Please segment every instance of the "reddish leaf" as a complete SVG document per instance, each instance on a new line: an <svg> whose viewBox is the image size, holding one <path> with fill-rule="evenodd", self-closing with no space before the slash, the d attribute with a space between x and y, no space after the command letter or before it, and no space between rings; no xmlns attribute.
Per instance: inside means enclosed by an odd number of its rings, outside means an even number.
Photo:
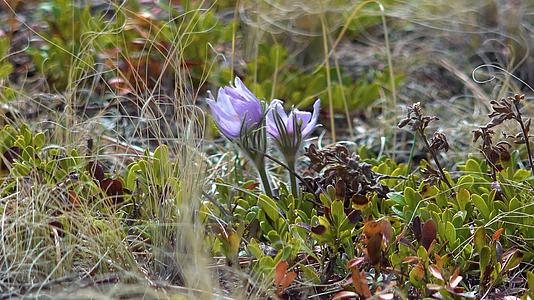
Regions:
<svg viewBox="0 0 534 300"><path fill-rule="evenodd" d="M429 249L432 243L436 238L437 231L437 227L435 221L431 220L427 220L423 225L422 228L421 239L421 243L425 249Z"/></svg>
<svg viewBox="0 0 534 300"><path fill-rule="evenodd" d="M358 296L358 294L354 292L350 291L342 291L337 293L333 296L332 300L344 299L349 298L353 298Z"/></svg>
<svg viewBox="0 0 534 300"><path fill-rule="evenodd" d="M63 225L60 221L56 220L54 220L48 223L51 227L53 231L54 229L59 237L63 237L65 233L63 229Z"/></svg>
<svg viewBox="0 0 534 300"><path fill-rule="evenodd" d="M316 234L320 235L324 233L326 231L326 227L323 225L318 225L316 226L311 228L311 231Z"/></svg>
<svg viewBox="0 0 534 300"><path fill-rule="evenodd" d="M388 245L393 235L393 229L390 222L386 219L384 219L380 221L381 226L381 230L384 240Z"/></svg>
<svg viewBox="0 0 534 300"><path fill-rule="evenodd" d="M437 269L441 269L443 268L445 263L448 259L448 254L441 256L436 253L435 252L435 256L436 266L439 268Z"/></svg>
<svg viewBox="0 0 534 300"><path fill-rule="evenodd" d="M72 208L78 208L80 205L79 197L75 191L71 189L72 190L68 190L68 199L70 204Z"/></svg>
<svg viewBox="0 0 534 300"><path fill-rule="evenodd" d="M119 77L115 77L108 80L108 84L113 88L117 90L118 94L119 95L123 96L128 94L132 92L132 89L128 81L127 81L123 78Z"/></svg>
<svg viewBox="0 0 534 300"><path fill-rule="evenodd" d="M347 263L347 268L350 269L354 268L354 267L358 268L365 260L365 258L363 257L358 257L351 260Z"/></svg>
<svg viewBox="0 0 534 300"><path fill-rule="evenodd" d="M449 286L452 288L456 288L458 284L462 281L463 277L459 275L454 275L456 276L451 276L451 281L450 279Z"/></svg>
<svg viewBox="0 0 534 300"><path fill-rule="evenodd" d="M86 168L87 170L93 178L100 182L101 181L105 178L104 170L102 165L99 163L95 161L91 162L89 162Z"/></svg>
<svg viewBox="0 0 534 300"><path fill-rule="evenodd" d="M441 289L442 287L441 285L430 283L429 283L426 285L427 289L428 289L432 291L437 291Z"/></svg>
<svg viewBox="0 0 534 300"><path fill-rule="evenodd" d="M247 184L243 187L246 189L249 190L255 190L259 185L259 183L257 182L251 182Z"/></svg>
<svg viewBox="0 0 534 300"><path fill-rule="evenodd" d="M381 234L382 230L382 226L381 226L380 222L372 221L366 221L364 225L363 232L367 239L368 239L375 235Z"/></svg>
<svg viewBox="0 0 534 300"><path fill-rule="evenodd" d="M284 290L291 285L291 284L295 279L297 275L297 273L293 271L287 273L286 274L280 283L280 287Z"/></svg>
<svg viewBox="0 0 534 300"><path fill-rule="evenodd" d="M367 240L367 254L369 261L371 265L376 265L380 263L381 255L382 255L381 251L382 241L382 235L380 234L376 234L372 236Z"/></svg>
<svg viewBox="0 0 534 300"><path fill-rule="evenodd" d="M383 238L383 232L385 225L381 222L371 221L367 221L364 226L363 231L366 239L367 249L367 256L369 260L372 265L376 265L380 263Z"/></svg>
<svg viewBox="0 0 534 300"><path fill-rule="evenodd" d="M119 203L123 201L124 190L123 186L122 181L121 181L117 179L105 179L100 182L100 186L103 191L110 197L114 200L115 203Z"/></svg>
<svg viewBox="0 0 534 300"><path fill-rule="evenodd" d="M437 266L433 265L429 265L428 269L433 276L442 281L444 281L443 277L441 273L441 272Z"/></svg>
<svg viewBox="0 0 534 300"><path fill-rule="evenodd" d="M277 287L277 295L281 295L284 291L295 279L297 275L296 272L292 271L290 272L286 272L289 266L286 260L279 262L275 269L274 280L274 282Z"/></svg>
<svg viewBox="0 0 534 300"><path fill-rule="evenodd" d="M461 281L463 277L459 275L460 273L460 268L456 268L454 272L449 279L449 287L453 288L454 289Z"/></svg>
<svg viewBox="0 0 534 300"><path fill-rule="evenodd" d="M495 231L495 232L492 236L492 240L495 241L499 240L499 239L502 234L504 230L504 228L499 228L499 229Z"/></svg>
<svg viewBox="0 0 534 300"><path fill-rule="evenodd" d="M412 224L412 230L417 241L419 242L421 241L422 233L422 226L421 221L419 216L417 216L413 219Z"/></svg>
<svg viewBox="0 0 534 300"><path fill-rule="evenodd" d="M274 276L274 282L276 286L282 285L281 284L282 280L283 280L289 265L287 261L283 260L278 263L275 269Z"/></svg>
<svg viewBox="0 0 534 300"><path fill-rule="evenodd" d="M394 293L383 293L385 294L380 294L378 295L379 299L384 300L390 300L394 299Z"/></svg>
<svg viewBox="0 0 534 300"><path fill-rule="evenodd" d="M408 256L402 259L403 264L404 263L417 263L419 261L419 257L415 256Z"/></svg>
<svg viewBox="0 0 534 300"><path fill-rule="evenodd" d="M355 290L360 296L366 298L371 297L371 293L368 285L366 277L364 272L360 272L356 265L352 265L354 266L351 269L351 276Z"/></svg>
<svg viewBox="0 0 534 300"><path fill-rule="evenodd" d="M413 276L417 281L422 281L425 276L425 271L422 263L418 263L411 271L409 276Z"/></svg>

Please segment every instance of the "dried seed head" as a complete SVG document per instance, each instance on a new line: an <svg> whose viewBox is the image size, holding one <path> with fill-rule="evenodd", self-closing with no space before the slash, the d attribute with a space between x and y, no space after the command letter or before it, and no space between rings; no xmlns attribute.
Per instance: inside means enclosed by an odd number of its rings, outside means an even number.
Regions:
<svg viewBox="0 0 534 300"><path fill-rule="evenodd" d="M447 152L449 149L449 145L447 141L446 137L443 133L439 132L435 132L431 140L430 147L432 150L437 152L442 151Z"/></svg>

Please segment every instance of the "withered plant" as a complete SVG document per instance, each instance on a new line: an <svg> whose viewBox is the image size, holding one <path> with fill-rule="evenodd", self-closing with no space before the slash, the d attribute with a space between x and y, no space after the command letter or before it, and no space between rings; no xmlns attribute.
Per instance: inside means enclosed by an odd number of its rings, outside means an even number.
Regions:
<svg viewBox="0 0 534 300"><path fill-rule="evenodd" d="M379 197L384 198L389 191L387 187L378 182L384 177L373 171L371 165L362 161L358 155L342 145L336 145L319 149L313 144L306 148L305 155L311 160L310 168L318 174L314 177L306 177L306 186L305 191L313 193L318 193L322 191L326 191L328 186L334 186L336 190L337 195L345 200L345 204L349 201L359 205L365 205L368 201L367 193L376 193Z"/></svg>
<svg viewBox="0 0 534 300"><path fill-rule="evenodd" d="M508 120L515 120L520 127L520 132L514 135L510 135L503 133L505 138L510 138L516 144L525 144L528 156L531 171L534 176L534 160L529 141L530 138L529 131L531 123L531 118L526 118L521 115L521 106L525 99L524 95L515 94L514 97L502 98L500 101L494 100L490 102L493 111L489 114L490 120L487 124L474 131L474 142L481 138L483 142L480 148L486 159L493 169L493 176L495 180L495 171L500 169L496 164L497 160L510 161L510 156L509 149L512 145L506 141L501 141L493 146L491 137L494 133L493 128Z"/></svg>
<svg viewBox="0 0 534 300"><path fill-rule="evenodd" d="M429 142L429 140L425 132L431 122L439 119L436 116L424 115L422 109L420 102L415 103L415 104L408 106L408 112L406 117L399 122L398 127L402 128L409 125L412 131L420 136L420 137L424 142L426 149L431 156L438 169L437 173L429 164L427 169L423 170L423 175L432 181L438 177L452 190L453 188L442 168L437 155L441 151L447 152L449 149L449 145L446 136L441 132L435 132Z"/></svg>

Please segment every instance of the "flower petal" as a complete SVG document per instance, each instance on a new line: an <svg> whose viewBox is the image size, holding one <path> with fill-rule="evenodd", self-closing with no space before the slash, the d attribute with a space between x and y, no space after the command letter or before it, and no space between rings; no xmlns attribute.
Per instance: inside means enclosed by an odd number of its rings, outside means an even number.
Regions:
<svg viewBox="0 0 534 300"><path fill-rule="evenodd" d="M235 138L239 136L241 126L241 122L239 116L235 112L231 115L233 108L229 109L225 105L225 101L216 101L212 99L207 99L207 102L211 110L213 118L219 129L223 134L229 138Z"/></svg>
<svg viewBox="0 0 534 300"><path fill-rule="evenodd" d="M235 83L235 87L228 86L224 88L225 93L227 94L230 99L235 110L238 114L242 116L246 116L244 124L248 128L261 122L261 120L263 117L262 107L260 102L258 98L252 94L249 90L237 76L234 81Z"/></svg>
<svg viewBox="0 0 534 300"><path fill-rule="evenodd" d="M259 101L255 95L246 87L239 77L236 76L234 80L234 85L236 90L240 92L240 93L248 99L245 100L252 102L259 102Z"/></svg>
<svg viewBox="0 0 534 300"><path fill-rule="evenodd" d="M283 107L283 102L277 99L273 99L268 108L267 118L266 122L267 132L272 136L276 138L280 136L279 130L277 125L275 113L276 115L281 118L282 124L286 125L288 117Z"/></svg>
<svg viewBox="0 0 534 300"><path fill-rule="evenodd" d="M220 111L221 117L223 116L227 118L232 118L236 116L237 114L232 102L231 99L223 88L219 88L217 99L218 106L220 107Z"/></svg>
<svg viewBox="0 0 534 300"><path fill-rule="evenodd" d="M301 133L305 127L306 129L306 127L311 119L312 115L312 113L304 111L301 111L297 109L294 109L292 113L296 119L296 124L301 126L300 127L300 131ZM293 126L293 121L288 121L288 122L291 126L292 128Z"/></svg>
<svg viewBox="0 0 534 300"><path fill-rule="evenodd" d="M255 126L261 122L263 117L263 108L260 101L250 92L237 76L235 82L236 87L232 87L228 86L223 88L219 88L216 102L210 92L207 101L212 113L214 119L222 133L229 138L237 138L243 130Z"/></svg>
<svg viewBox="0 0 534 300"><path fill-rule="evenodd" d="M320 99L317 99L314 104L313 107L313 113L310 120L309 121L306 125L302 127L302 137L303 139L313 132L314 129L316 128L320 110Z"/></svg>

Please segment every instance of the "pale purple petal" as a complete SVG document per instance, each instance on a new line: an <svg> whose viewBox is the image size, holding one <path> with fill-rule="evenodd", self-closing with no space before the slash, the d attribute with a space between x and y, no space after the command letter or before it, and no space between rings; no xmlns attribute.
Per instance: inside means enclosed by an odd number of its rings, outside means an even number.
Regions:
<svg viewBox="0 0 534 300"><path fill-rule="evenodd" d="M296 119L297 124L300 125L300 129L301 133L302 131L308 124L310 120L312 115L310 112L302 111L295 109L294 108L293 113ZM293 126L292 122L288 122Z"/></svg>
<svg viewBox="0 0 534 300"><path fill-rule="evenodd" d="M294 125L295 119L294 121L295 116L294 114L294 110L292 110L289 115L286 121L284 122L287 134L289 135L293 135L294 133Z"/></svg>
<svg viewBox="0 0 534 300"><path fill-rule="evenodd" d="M237 76L235 79L235 87L228 86L224 88L224 92L229 97L236 112L237 112L241 115L246 115L246 119L245 124L247 128L253 125L260 123L263 117L262 108L260 101L248 89Z"/></svg>
<svg viewBox="0 0 534 300"><path fill-rule="evenodd" d="M217 102L211 99L207 99L207 102L211 110L213 118L219 129L223 134L229 138L235 138L239 136L241 128L241 121L236 117L237 115L232 116L227 118L227 112L224 112L224 109L219 102Z"/></svg>
<svg viewBox="0 0 534 300"><path fill-rule="evenodd" d="M280 136L278 128L276 124L275 117L276 113L281 119L283 124L287 124L288 116L284 110L282 101L274 98L271 102L268 108L267 118L266 122L267 132L272 136L276 138Z"/></svg>
<svg viewBox="0 0 534 300"><path fill-rule="evenodd" d="M247 98L247 101L254 102L259 102L259 101L255 95L246 87L239 77L236 76L234 82L235 89L241 94Z"/></svg>
<svg viewBox="0 0 534 300"><path fill-rule="evenodd" d="M220 88L217 97L217 103L220 108L219 113L221 118L234 118L237 114L230 97L227 94L223 88Z"/></svg>
<svg viewBox="0 0 534 300"><path fill-rule="evenodd" d="M304 128L304 125L301 130L302 130L302 137L303 139L313 132L314 129L316 128L320 110L320 101L321 100L317 99L314 104L313 107L313 113L310 120L309 121Z"/></svg>
<svg viewBox="0 0 534 300"><path fill-rule="evenodd" d="M246 87L239 78L236 77L235 82L236 87L225 87L219 89L216 102L210 93L207 100L211 110L214 119L222 133L230 138L238 138L244 128L246 130L260 123L263 117L263 109L261 103Z"/></svg>
<svg viewBox="0 0 534 300"><path fill-rule="evenodd" d="M225 88L224 92L228 96L230 101L233 108L241 117L241 118L245 117L245 124L247 128L260 122L263 116L260 102L251 102L247 101L240 95L236 93L235 89Z"/></svg>

